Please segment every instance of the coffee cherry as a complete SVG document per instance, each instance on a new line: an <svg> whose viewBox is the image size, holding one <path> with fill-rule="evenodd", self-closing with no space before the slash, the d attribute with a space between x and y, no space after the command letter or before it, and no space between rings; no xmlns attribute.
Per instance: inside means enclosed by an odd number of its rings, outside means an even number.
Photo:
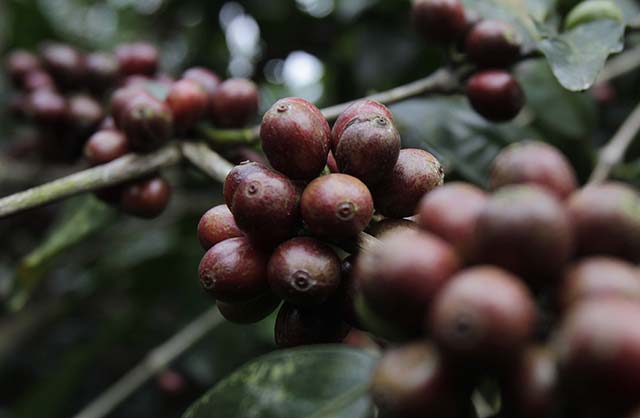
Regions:
<svg viewBox="0 0 640 418"><path fill-rule="evenodd" d="M133 99L143 95L149 95L144 88L138 85L133 87L123 87L115 90L111 96L110 111L114 123L118 128L122 128L123 118L126 110L129 104Z"/></svg>
<svg viewBox="0 0 640 418"><path fill-rule="evenodd" d="M490 178L490 187L494 190L506 185L526 183L536 184L547 189L561 199L565 199L576 190L577 184L575 171L566 158L558 149L545 143L537 141L526 141L513 144L502 150L493 162Z"/></svg>
<svg viewBox="0 0 640 418"><path fill-rule="evenodd" d="M516 117L524 105L525 99L524 93L519 83L512 75L505 71L501 70L487 70L475 74L469 79L466 89L466 95L475 111L490 121L497 122L506 122Z"/></svg>
<svg viewBox="0 0 640 418"><path fill-rule="evenodd" d="M561 283L558 295L559 304L561 309L566 310L576 303L591 299L606 297L626 298L640 302L640 270L634 265L619 259L603 256L595 256L578 261L568 269Z"/></svg>
<svg viewBox="0 0 640 418"><path fill-rule="evenodd" d="M155 46L142 42L137 43L123 44L117 47L115 51L115 56L118 62L122 74L126 76L131 75L142 75L151 76L156 73L158 65L158 52Z"/></svg>
<svg viewBox="0 0 640 418"><path fill-rule="evenodd" d="M52 77L46 72L42 70L35 70L28 73L23 77L22 82L24 90L31 92L38 90L44 89L55 90L55 83Z"/></svg>
<svg viewBox="0 0 640 418"><path fill-rule="evenodd" d="M607 0L589 0L587 1L582 1L573 8L567 16L565 22L565 30L569 31L581 25L600 19L608 19L623 23L624 19L622 12L615 1Z"/></svg>
<svg viewBox="0 0 640 418"><path fill-rule="evenodd" d="M282 301L271 292L265 292L265 293L253 299L247 301L230 303L219 301L216 304L222 316L228 321L239 324L251 324L256 323L266 318L277 309Z"/></svg>
<svg viewBox="0 0 640 418"><path fill-rule="evenodd" d="M354 102L345 109L339 116L333 125L332 134L332 144L337 144L344 131L348 124L359 117L363 117L369 115L380 115L385 117L393 123L394 119L392 114L388 108L379 102L367 99L363 99Z"/></svg>
<svg viewBox="0 0 640 418"><path fill-rule="evenodd" d="M225 179L223 190L224 200L228 207L231 207L233 202L233 198L239 185L244 182L248 176L256 172L270 172L270 169L261 163L244 161L232 169Z"/></svg>
<svg viewBox="0 0 640 418"><path fill-rule="evenodd" d="M467 27L467 21L463 5L460 0L414 0L412 10L412 18L414 25L418 31L426 40L441 43L455 42L463 36Z"/></svg>
<svg viewBox="0 0 640 418"><path fill-rule="evenodd" d="M245 237L236 237L217 243L206 252L199 265L199 279L204 290L213 297L218 300L229 303L249 301L262 295L268 290L267 273L268 256L256 247Z"/></svg>
<svg viewBox="0 0 640 418"><path fill-rule="evenodd" d="M304 222L314 234L325 237L342 238L354 237L365 229L373 216L373 201L370 193L366 186L357 178L344 174L330 174L318 178L311 182L304 190L301 201L301 211Z"/></svg>
<svg viewBox="0 0 640 418"><path fill-rule="evenodd" d="M326 164L328 168L331 173L339 173L339 169L337 165L337 163L333 154L331 150L329 152Z"/></svg>
<svg viewBox="0 0 640 418"><path fill-rule="evenodd" d="M27 108L29 113L37 123L47 125L65 123L67 116L67 102L63 96L49 89L35 91L28 96Z"/></svg>
<svg viewBox="0 0 640 418"><path fill-rule="evenodd" d="M419 230L419 226L414 222L410 220L404 219L400 219L386 218L379 222L373 224L368 228L367 232L371 235L377 238L381 238L385 235L391 233L402 230Z"/></svg>
<svg viewBox="0 0 640 418"><path fill-rule="evenodd" d="M64 88L77 88L82 81L84 74L84 65L83 56L75 49L69 45L58 43L47 43L42 48L40 53L43 64L46 69L56 81Z"/></svg>
<svg viewBox="0 0 640 418"><path fill-rule="evenodd" d="M519 275L535 286L551 282L561 274L565 265L573 253L573 237L570 220L563 206L553 195L538 186L530 185L516 185L505 187L497 191L488 201L478 217L475 230L475 242L478 253L478 262L498 265Z"/></svg>
<svg viewBox="0 0 640 418"><path fill-rule="evenodd" d="M257 86L252 81L244 79L230 79L221 83L215 91L211 99L211 108L213 120L219 127L228 128L238 128L244 126L255 118L258 109L259 101L259 94Z"/></svg>
<svg viewBox="0 0 640 418"><path fill-rule="evenodd" d="M132 97L119 117L120 121L120 127L129 139L130 143L131 149L137 152L150 152L160 147L170 139L173 133L173 117L170 109L166 104L147 94L139 94ZM118 117L115 122L118 123Z"/></svg>
<svg viewBox="0 0 640 418"><path fill-rule="evenodd" d="M68 100L68 120L72 130L76 132L85 139L87 135L95 131L104 117L104 112L102 107L99 102L98 102L90 96L82 94L72 96Z"/></svg>
<svg viewBox="0 0 640 418"><path fill-rule="evenodd" d="M351 326L358 328L362 328L357 315L355 303L358 287L352 273L355 264L356 256L354 255L350 255L340 262L340 285L337 291L332 297L332 302L339 307L338 308L344 321Z"/></svg>
<svg viewBox="0 0 640 418"><path fill-rule="evenodd" d="M333 305L322 305L311 308L304 308L298 307L284 302L277 315L274 334L275 334L275 342L278 348L286 348L314 344L324 344L339 343L345 338L349 331L349 326L344 323Z"/></svg>
<svg viewBox="0 0 640 418"><path fill-rule="evenodd" d="M476 222L488 199L486 193L480 189L470 184L458 182L446 184L425 195L419 203L417 223L424 229L442 238L455 248L465 261L474 261L477 257L477 251L474 237Z"/></svg>
<svg viewBox="0 0 640 418"><path fill-rule="evenodd" d="M182 79L173 84L166 99L166 103L173 113L174 123L177 131L185 131L191 128L200 120L207 110L208 106L208 96L204 89L195 81L187 79Z"/></svg>
<svg viewBox="0 0 640 418"><path fill-rule="evenodd" d="M307 306L318 305L326 301L338 288L340 284L340 260L332 249L318 240L308 237L297 237L283 243L273 252L268 265L268 276L269 284L274 293L289 303L296 305Z"/></svg>
<svg viewBox="0 0 640 418"><path fill-rule="evenodd" d="M576 233L578 255L589 255L600 254L616 256L635 262L640 261L640 196L636 190L626 184L612 182L588 186L574 193L567 202L567 208Z"/></svg>
<svg viewBox="0 0 640 418"><path fill-rule="evenodd" d="M141 218L150 219L158 216L167 208L171 195L171 188L168 182L161 177L153 177L151 178L137 181L123 187L120 203L122 211Z"/></svg>
<svg viewBox="0 0 640 418"><path fill-rule="evenodd" d="M384 177L380 183L373 189L374 200L376 209L385 216L399 218L410 216L417 212L417 205L423 196L437 187L442 185L444 180L444 171L440 163L434 155L419 149L404 149L400 151L398 159L391 173Z"/></svg>
<svg viewBox="0 0 640 418"><path fill-rule="evenodd" d="M466 53L473 62L484 67L506 67L512 64L519 58L520 54L521 41L518 33L512 25L506 22L498 20L482 20L473 27L466 37L465 46Z"/></svg>
<svg viewBox="0 0 640 418"><path fill-rule="evenodd" d="M8 55L5 62L5 66L6 72L9 77L16 86L22 86L24 78L30 73L40 69L40 62L37 56L25 50L15 50Z"/></svg>
<svg viewBox="0 0 640 418"><path fill-rule="evenodd" d="M392 171L398 159L401 143L400 135L390 119L384 116L373 114L367 114L352 120L345 128L341 136L332 143L332 150L341 173L348 174L358 178L368 185L374 185L379 182Z"/></svg>
<svg viewBox="0 0 640 418"><path fill-rule="evenodd" d="M92 91L100 93L106 91L115 84L119 76L120 71L118 61L112 54L99 52L87 54L84 61L86 82Z"/></svg>
<svg viewBox="0 0 640 418"><path fill-rule="evenodd" d="M84 155L91 165L98 165L107 163L123 156L129 153L129 146L127 138L120 132L116 130L100 130L91 136L87 141L84 147Z"/></svg>
<svg viewBox="0 0 640 418"><path fill-rule="evenodd" d="M378 242L359 254L354 271L354 276L369 307L384 320L391 322L408 334L418 335L422 329L424 315L429 308L436 294L448 280L459 268L459 260L452 248L442 240L429 234L405 229L387 234Z"/></svg>
<svg viewBox="0 0 640 418"><path fill-rule="evenodd" d="M244 236L244 234L238 227L235 222L233 215L227 205L222 204L209 209L201 218L198 224L197 229L198 238L203 249L207 250L218 243L231 238Z"/></svg>
<svg viewBox="0 0 640 418"><path fill-rule="evenodd" d="M221 81L220 77L212 71L203 67L193 67L188 69L183 73L182 78L194 81L199 84L206 93L208 97L208 100L210 100Z"/></svg>
<svg viewBox="0 0 640 418"><path fill-rule="evenodd" d="M427 321L427 330L432 333L434 340L445 356L453 362L474 369L501 369L509 366L526 344L533 333L536 320L536 307L531 295L522 281L504 270L491 266L481 266L465 270L453 277L437 296Z"/></svg>
<svg viewBox="0 0 640 418"><path fill-rule="evenodd" d="M316 177L322 171L326 164L331 141L331 133L329 125L319 109L306 100L298 98L285 98L276 102L264 116L260 129L260 135L263 149L272 166L292 179L308 180Z"/></svg>

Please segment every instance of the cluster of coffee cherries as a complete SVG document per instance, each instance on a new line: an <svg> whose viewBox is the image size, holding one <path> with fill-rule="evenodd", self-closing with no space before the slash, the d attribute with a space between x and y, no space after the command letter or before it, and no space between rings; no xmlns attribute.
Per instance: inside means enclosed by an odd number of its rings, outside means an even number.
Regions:
<svg viewBox="0 0 640 418"><path fill-rule="evenodd" d="M520 35L512 24L501 20L485 19L478 19L466 11L460 0L413 0L412 16L415 27L428 42L449 45L453 44L463 51L467 59L479 68L466 82L466 95L473 109L484 118L493 122L503 122L511 120L518 115L525 103L525 95L519 83L507 69L521 58L522 48Z"/></svg>

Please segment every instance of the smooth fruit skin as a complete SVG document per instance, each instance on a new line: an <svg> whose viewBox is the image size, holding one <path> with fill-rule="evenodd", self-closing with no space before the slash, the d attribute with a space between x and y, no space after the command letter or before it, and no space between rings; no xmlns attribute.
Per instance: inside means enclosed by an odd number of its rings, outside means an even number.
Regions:
<svg viewBox="0 0 640 418"><path fill-rule="evenodd" d="M501 70L487 70L477 73L470 78L466 87L466 95L471 105L476 112L488 120L494 122L506 122L516 117L524 105L525 101L525 95L518 81L508 72Z"/></svg>
<svg viewBox="0 0 640 418"><path fill-rule="evenodd" d="M257 86L252 81L244 79L228 79L221 83L217 88L211 99L211 110L213 119L216 125L223 128L239 128L244 126L255 118L259 104L259 94Z"/></svg>
<svg viewBox="0 0 640 418"><path fill-rule="evenodd" d="M293 179L309 180L317 177L326 165L331 141L331 131L328 123L318 108L306 100L298 98L286 98L277 101L264 115L260 128L260 134L262 147L269 161L274 168Z"/></svg>
<svg viewBox="0 0 640 418"><path fill-rule="evenodd" d="M32 72L40 69L40 61L36 55L28 51L19 49L12 52L8 55L5 61L5 69L7 74L15 86L21 86L26 75Z"/></svg>
<svg viewBox="0 0 640 418"><path fill-rule="evenodd" d="M84 147L84 156L91 165L98 165L107 163L125 155L129 152L129 146L127 138L122 132L115 130L100 130L91 136L86 143Z"/></svg>
<svg viewBox="0 0 640 418"><path fill-rule="evenodd" d="M370 221L373 215L373 200L371 194L365 185L357 178L344 174L330 174L314 179L304 190L301 200L301 211L304 222L314 234L322 237L343 238L353 237L363 231Z"/></svg>
<svg viewBox="0 0 640 418"><path fill-rule="evenodd" d="M348 124L359 117L370 115L380 115L385 117L393 123L394 119L392 114L388 108L382 104L376 101L368 99L363 99L354 102L345 109L339 116L334 123L332 130L332 147L334 147L338 142Z"/></svg>
<svg viewBox="0 0 640 418"><path fill-rule="evenodd" d="M265 293L253 299L244 302L226 303L228 302L217 301L216 304L222 316L228 321L239 324L251 324L259 322L266 318L277 309L281 302L281 300L271 292L265 292Z"/></svg>
<svg viewBox="0 0 640 418"><path fill-rule="evenodd" d="M340 343L347 335L350 329L348 325L344 323L333 305L326 304L311 308L304 308L298 307L284 302L278 313L274 330L276 347L281 348L290 348L304 345Z"/></svg>
<svg viewBox="0 0 640 418"><path fill-rule="evenodd" d="M406 219L400 219L386 218L381 221L374 223L367 229L367 233L377 238L381 238L387 234L396 232L396 231L408 229L409 230L418 230L419 228L418 224L410 220Z"/></svg>
<svg viewBox="0 0 640 418"><path fill-rule="evenodd" d="M30 92L42 89L46 89L55 90L55 83L52 77L46 72L42 70L35 70L26 74L23 78L23 88L25 91Z"/></svg>
<svg viewBox="0 0 640 418"><path fill-rule="evenodd" d="M565 156L556 148L548 144L538 141L525 141L510 145L501 151L495 159L492 165L490 177L490 189L495 190L506 185L517 184L536 184L547 189L563 200L570 196L577 188L577 181L575 171Z"/></svg>
<svg viewBox="0 0 640 418"><path fill-rule="evenodd" d="M221 82L220 78L217 74L210 70L206 68L202 67L193 67L188 69L183 73L182 78L192 80L199 84L205 91L207 94L209 102L215 91Z"/></svg>
<svg viewBox="0 0 640 418"><path fill-rule="evenodd" d="M472 184L457 182L452 182L444 185L425 195L419 203L417 221L421 228L440 237L453 246L465 261L469 262L477 259L477 251L474 238L476 222L488 199L487 193Z"/></svg>
<svg viewBox="0 0 640 418"><path fill-rule="evenodd" d="M253 245L247 237L237 237L225 240L211 247L205 254L200 263L198 272L201 285L206 292L216 299L227 303L246 302L262 295L268 290L267 275L267 268L268 256Z"/></svg>
<svg viewBox="0 0 640 418"><path fill-rule="evenodd" d="M232 214L227 205L223 204L209 209L201 218L197 227L197 233L199 241L203 249L207 250L218 243L227 239L244 236L244 234L237 225Z"/></svg>
<svg viewBox="0 0 640 418"><path fill-rule="evenodd" d="M169 203L171 196L171 187L169 183L161 177L153 177L148 179L140 180L124 186L122 192L120 200L120 208L127 213L141 218L148 219L154 218L158 216L165 210Z"/></svg>
<svg viewBox="0 0 640 418"><path fill-rule="evenodd" d="M47 43L41 48L40 55L43 65L46 69L56 81L60 85L65 88L78 87L84 77L84 73L83 56L75 49L69 45L58 43Z"/></svg>
<svg viewBox="0 0 640 418"><path fill-rule="evenodd" d="M375 206L378 211L387 217L398 218L410 216L416 214L419 201L425 195L443 184L444 180L444 170L437 158L428 152L418 149L404 149L400 151L398 159L391 173L384 177L381 182L376 185L373 191Z"/></svg>
<svg viewBox="0 0 640 418"><path fill-rule="evenodd" d="M577 237L577 250L579 255L610 255L623 258L636 263L640 261L640 196L634 188L622 183L608 182L606 183L587 186L573 194L567 202L567 208Z"/></svg>
<svg viewBox="0 0 640 418"><path fill-rule="evenodd" d="M512 64L519 58L521 44L520 37L515 28L510 24L506 22L498 20L483 20L474 25L466 37L465 46L465 50L470 59L475 63L484 67L499 68L506 67Z"/></svg>
<svg viewBox="0 0 640 418"><path fill-rule="evenodd" d="M141 75L152 76L157 72L159 58L157 48L150 44L142 42L136 42L138 43L123 44L117 47L115 51L115 56L118 62L121 72L124 76L135 75Z"/></svg>
<svg viewBox="0 0 640 418"><path fill-rule="evenodd" d="M331 173L340 173L337 163L333 154L330 150L327 159L326 165L330 172Z"/></svg>
<svg viewBox="0 0 640 418"><path fill-rule="evenodd" d="M66 122L68 109L65 97L49 89L41 89L33 92L28 96L26 105L29 114L34 119L36 123L44 125L59 125Z"/></svg>
<svg viewBox="0 0 640 418"><path fill-rule="evenodd" d="M263 164L256 162L244 161L233 168L229 173L225 179L223 190L224 199L227 206L231 207L233 202L233 198L238 187L249 175L258 172L268 172L271 170Z"/></svg>
<svg viewBox="0 0 640 418"><path fill-rule="evenodd" d="M174 128L174 122L171 110L166 104L147 94L141 94L133 97L129 102L120 117L121 128L128 138L130 142L131 149L137 152L150 152L157 149L163 145L172 137Z"/></svg>
<svg viewBox="0 0 640 418"><path fill-rule="evenodd" d="M517 277L499 268L491 266L479 266L462 271L453 277L437 296L432 309L427 316L427 329L445 357L455 363L467 366L472 369L502 369L510 366L532 336L536 320L536 308L532 297L524 283Z"/></svg>
<svg viewBox="0 0 640 418"><path fill-rule="evenodd" d="M84 61L85 69L85 81L91 89L93 91L101 93L113 86L117 81L120 74L120 70L118 62L115 56L109 53L96 52L87 54Z"/></svg>
<svg viewBox="0 0 640 418"><path fill-rule="evenodd" d="M463 36L467 27L467 21L464 8L460 0L414 0L412 10L412 18L414 25L418 31L426 40L441 43L455 42Z"/></svg>
<svg viewBox="0 0 640 418"><path fill-rule="evenodd" d="M274 293L289 303L301 306L309 306L318 305L328 300L331 295L335 293L340 285L341 273L340 269L341 265L340 260L332 249L318 240L308 237L297 237L285 242L276 248L268 263L268 279L270 287Z"/></svg>
<svg viewBox="0 0 640 418"><path fill-rule="evenodd" d="M101 104L91 96L83 94L79 94L70 97L68 100L68 119L71 131L75 132L82 137L83 141L90 134L96 130L105 115Z"/></svg>
<svg viewBox="0 0 640 418"><path fill-rule="evenodd" d="M608 19L623 23L624 19L622 12L615 1L607 0L589 0L587 1L583 1L576 5L568 14L565 21L565 30L571 30L581 25L600 19Z"/></svg>
<svg viewBox="0 0 640 418"><path fill-rule="evenodd" d="M169 91L166 102L173 114L176 130L183 132L193 127L204 115L207 110L209 104L209 100L207 94L200 84L195 81L187 79L183 79L174 83Z"/></svg>
<svg viewBox="0 0 640 418"><path fill-rule="evenodd" d="M111 116L116 127L121 129L123 121L123 117L127 108L127 107L132 100L140 96L150 94L140 84L135 86L122 87L115 90L112 94L110 100L110 105L109 107Z"/></svg>

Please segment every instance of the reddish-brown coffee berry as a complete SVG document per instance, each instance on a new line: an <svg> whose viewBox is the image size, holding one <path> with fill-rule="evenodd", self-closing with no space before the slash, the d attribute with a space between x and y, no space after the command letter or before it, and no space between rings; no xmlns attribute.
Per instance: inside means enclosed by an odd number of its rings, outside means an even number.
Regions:
<svg viewBox="0 0 640 418"><path fill-rule="evenodd" d="M436 157L425 151L418 149L404 149L400 151L398 159L392 171L383 178L381 182L376 185L373 192L376 209L385 216L396 218L411 216L417 212L417 206L421 198L427 193L442 185L444 180L444 170Z"/></svg>
<svg viewBox="0 0 640 418"><path fill-rule="evenodd" d="M317 178L304 189L301 201L301 209L303 220L314 234L325 237L345 238L352 237L363 231L370 221L373 214L373 201L370 193L366 186L357 178L344 174L331 174Z"/></svg>
<svg viewBox="0 0 640 418"><path fill-rule="evenodd" d="M257 86L252 81L245 79L230 79L221 83L215 91L211 99L211 110L213 119L217 126L228 128L238 128L244 126L253 120L256 116L259 104L259 94Z"/></svg>
<svg viewBox="0 0 640 418"><path fill-rule="evenodd" d="M264 116L260 128L260 135L263 149L272 166L292 179L310 180L318 176L326 164L331 142L331 133L329 125L319 109L306 100L298 98L285 98L276 102Z"/></svg>
<svg viewBox="0 0 640 418"><path fill-rule="evenodd" d="M84 62L82 54L72 47L68 45L59 43L47 43L42 48L40 52L43 65L55 80L64 88L77 88L82 81L84 76Z"/></svg>
<svg viewBox="0 0 640 418"><path fill-rule="evenodd" d="M83 136L87 135L95 131L104 117L104 111L100 103L90 96L82 94L72 96L68 100L68 121L73 131Z"/></svg>
<svg viewBox="0 0 640 418"><path fill-rule="evenodd" d="M182 78L192 80L199 84L206 93L208 97L208 100L210 100L221 81L220 77L212 71L203 67L193 67L188 69L183 73Z"/></svg>
<svg viewBox="0 0 640 418"><path fill-rule="evenodd" d="M393 123L394 119L392 114L387 107L380 103L379 102L367 99L363 99L355 102L348 106L339 116L333 125L332 134L332 144L337 144L344 131L348 124L359 117L365 117L369 115L380 115L385 117Z"/></svg>
<svg viewBox="0 0 640 418"><path fill-rule="evenodd" d="M46 89L55 90L55 84L53 78L46 72L42 70L35 70L26 74L23 78L23 87L25 91L32 92L37 90Z"/></svg>
<svg viewBox="0 0 640 418"><path fill-rule="evenodd" d="M223 191L224 199L228 207L231 207L233 202L233 198L238 187L249 175L258 172L268 172L271 170L263 164L255 162L244 161L232 169L225 179Z"/></svg>
<svg viewBox="0 0 640 418"><path fill-rule="evenodd" d="M536 320L536 307L531 295L522 281L504 270L491 266L481 266L462 271L453 277L437 296L432 309L427 318L427 330L432 333L434 339L443 354L457 364L463 364L471 368L499 368L508 367L526 345L533 333Z"/></svg>
<svg viewBox="0 0 640 418"><path fill-rule="evenodd" d="M114 130L100 130L91 136L86 143L84 147L84 155L91 165L98 165L107 163L123 156L129 153L129 146L127 138L120 131Z"/></svg>
<svg viewBox="0 0 640 418"><path fill-rule="evenodd" d="M85 68L85 78L88 85L92 91L100 93L105 91L114 86L118 79L120 71L118 62L114 55L107 53L99 52L95 52L87 55L84 62Z"/></svg>
<svg viewBox="0 0 640 418"><path fill-rule="evenodd" d="M567 208L576 233L578 255L590 255L601 254L621 257L633 262L640 262L640 196L637 191L630 186L620 183L611 182L597 185L591 185L578 191L571 196L567 203Z"/></svg>
<svg viewBox="0 0 640 418"><path fill-rule="evenodd" d="M318 240L308 237L297 237L283 243L273 252L268 265L268 276L269 284L274 293L286 301L295 305L306 306L318 305L326 301L332 294L336 292L340 284L340 260L332 249Z"/></svg>
<svg viewBox="0 0 640 418"><path fill-rule="evenodd" d="M118 128L122 128L123 117L129 104L133 99L143 95L149 95L142 86L138 85L138 86L123 87L115 90L111 96L110 110L114 123Z"/></svg>
<svg viewBox="0 0 640 418"><path fill-rule="evenodd" d="M120 115L120 127L129 139L131 149L137 152L147 152L152 151L160 147L170 139L173 133L173 116L170 108L163 102L147 94L139 94L130 99L125 109Z"/></svg>
<svg viewBox="0 0 640 418"><path fill-rule="evenodd" d="M455 248L465 261L471 261L477 258L477 252L474 239L476 222L488 199L485 192L473 185L459 182L448 183L425 195L419 203L417 223L424 229L438 236L448 242Z"/></svg>
<svg viewBox="0 0 640 418"><path fill-rule="evenodd" d="M517 80L508 72L501 70L487 70L475 74L469 80L466 87L466 95L474 110L482 116L490 121L497 122L506 122L516 117L524 105L525 97L523 90Z"/></svg>
<svg viewBox="0 0 640 418"><path fill-rule="evenodd" d="M144 75L151 76L156 73L158 66L158 52L155 46L142 42L136 43L124 44L117 47L115 51L115 56L118 62L120 68L120 72L124 75Z"/></svg>
<svg viewBox="0 0 640 418"><path fill-rule="evenodd" d="M63 96L49 89L43 89L32 92L28 97L27 108L29 113L34 119L38 123L47 125L64 123L67 118L67 102Z"/></svg>
<svg viewBox="0 0 640 418"><path fill-rule="evenodd" d="M226 204L222 204L209 209L201 218L197 227L197 232L199 241L203 249L207 250L218 243L227 239L244 236L244 234L238 227L235 222L233 215Z"/></svg>
<svg viewBox="0 0 640 418"><path fill-rule="evenodd" d="M326 165L331 173L339 173L339 169L337 165L337 162L331 150L329 152Z"/></svg>
<svg viewBox="0 0 640 418"><path fill-rule="evenodd" d="M225 240L211 247L204 255L199 266L199 279L204 290L218 300L230 303L249 301L264 294L268 290L267 273L268 256L258 249L245 237L237 237Z"/></svg>
<svg viewBox="0 0 640 418"><path fill-rule="evenodd" d="M288 303L284 303L281 307L277 317L274 332L276 345L280 348L284 348L315 344L322 344L339 343L345 338L349 331L350 327L344 323L333 305L326 304L310 308L297 307Z"/></svg>
<svg viewBox="0 0 640 418"><path fill-rule="evenodd" d="M171 187L167 181L161 177L154 177L137 181L123 187L120 203L120 207L124 212L142 218L150 219L158 216L167 208L171 195Z"/></svg>
<svg viewBox="0 0 640 418"><path fill-rule="evenodd" d="M466 53L473 62L481 66L494 68L499 67L506 67L512 64L519 58L520 54L521 41L518 33L514 27L509 23L498 20L491 20L483 20L474 25L466 37L465 46Z"/></svg>
<svg viewBox="0 0 640 418"><path fill-rule="evenodd" d="M182 79L173 84L166 99L166 102L173 114L176 130L183 131L190 129L202 118L207 110L209 101L207 94L203 88L195 81L187 79Z"/></svg>
<svg viewBox="0 0 640 418"><path fill-rule="evenodd" d="M412 17L414 25L418 31L426 40L441 43L454 42L462 38L467 28L467 21L464 8L460 0L413 0Z"/></svg>
<svg viewBox="0 0 640 418"><path fill-rule="evenodd" d="M249 324L256 323L266 318L277 309L282 301L271 292L265 292L265 293L253 299L247 301L230 303L219 301L216 302L218 309L224 318L231 322L241 324Z"/></svg>
<svg viewBox="0 0 640 418"><path fill-rule="evenodd" d="M414 222L410 220L404 219L400 219L386 218L379 222L374 223L367 229L367 233L377 238L381 238L388 233L392 233L396 231L407 229L412 230L419 230L419 226Z"/></svg>
<svg viewBox="0 0 640 418"><path fill-rule="evenodd" d="M493 162L490 178L490 187L494 190L506 185L528 183L536 184L547 189L561 199L565 199L576 190L577 184L575 171L566 158L559 150L548 144L537 141L526 141L513 144L502 150Z"/></svg>
<svg viewBox="0 0 640 418"><path fill-rule="evenodd" d="M21 86L26 75L32 72L40 69L40 62L37 56L34 54L25 50L15 50L8 55L5 62L5 66L6 72L9 77L16 86Z"/></svg>

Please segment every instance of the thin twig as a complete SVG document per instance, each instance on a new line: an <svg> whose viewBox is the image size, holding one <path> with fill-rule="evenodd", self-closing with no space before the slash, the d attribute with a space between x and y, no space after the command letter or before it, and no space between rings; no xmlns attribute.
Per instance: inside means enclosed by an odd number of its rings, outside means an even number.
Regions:
<svg viewBox="0 0 640 418"><path fill-rule="evenodd" d="M182 142L181 147L184 157L195 166L214 179L223 183L227 175L234 166L203 143Z"/></svg>

